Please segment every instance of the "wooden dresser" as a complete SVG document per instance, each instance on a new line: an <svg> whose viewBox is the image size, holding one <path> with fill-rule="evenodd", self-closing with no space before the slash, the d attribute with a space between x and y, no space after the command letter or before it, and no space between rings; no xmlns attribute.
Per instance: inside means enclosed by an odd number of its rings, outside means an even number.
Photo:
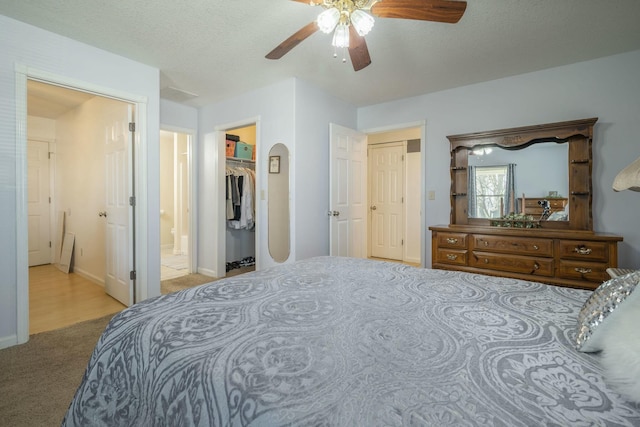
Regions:
<svg viewBox="0 0 640 427"><path fill-rule="evenodd" d="M527 214L532 215L536 218L539 218L543 211L540 201L545 200L549 201L550 213L552 213L560 211L564 211L566 206L567 206L568 200L567 198L532 198L526 197L524 200L524 212ZM522 198L518 198L517 203L521 206L522 202ZM523 211L521 208L521 212Z"/></svg>
<svg viewBox="0 0 640 427"><path fill-rule="evenodd" d="M617 267L617 245L623 237L593 232L592 200L593 196L592 176L593 158L592 154L593 130L597 118L585 119L448 136L451 147L451 187L450 194L451 208L450 225L429 227L432 233L432 267L516 278L566 286L593 289L609 278L606 269ZM557 159L556 167L562 167L563 177L557 181L568 181L568 188L559 188L566 198L548 198L552 212L565 211L569 214L566 220L538 220L542 210L538 204L539 198L525 198L525 211L537 220L530 223L509 221L509 226L497 226L495 219L477 217L468 215L470 199L477 203L477 194L467 194L476 190L474 185L470 185L470 156L478 156L479 148L490 148L494 151L507 150L499 156L501 164L515 164L514 173L531 166L528 162L540 162L533 165L539 175L527 176L526 184L536 184L536 178L545 178L545 164ZM562 153L554 151L554 156L533 160L535 150L548 148L539 144L566 145ZM556 182L547 182L546 187L530 189L529 194L545 194L545 188L556 188ZM508 153L527 150L535 145L535 149L516 161Z"/></svg>
<svg viewBox="0 0 640 427"><path fill-rule="evenodd" d="M541 282L579 288L594 289L609 277L605 270L617 267L617 243L623 240L621 236L598 234L593 232L492 227L483 227L445 225L429 227L432 233L432 267L436 268L465 271Z"/></svg>

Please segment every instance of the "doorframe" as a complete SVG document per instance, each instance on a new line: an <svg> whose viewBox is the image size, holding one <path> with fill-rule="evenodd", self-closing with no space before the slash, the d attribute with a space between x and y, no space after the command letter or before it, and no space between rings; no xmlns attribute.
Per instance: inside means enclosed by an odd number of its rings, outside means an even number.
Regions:
<svg viewBox="0 0 640 427"><path fill-rule="evenodd" d="M225 194L226 140L226 133L231 130L255 125L256 129L255 162L256 184L256 193L260 187L262 179L261 157L259 148L262 146L260 138L261 134L261 120L259 116L216 126L213 133L205 136L205 143L213 143L215 148L213 162L217 166L214 174L212 186L214 190L216 202L220 201L220 197ZM215 234L212 239L214 251L218 255L214 262L216 277L224 277L226 273L226 203L220 202L214 212ZM256 220L255 225L255 269L260 271L262 264L262 225L261 227L262 211L261 194L256 194L255 213Z"/></svg>
<svg viewBox="0 0 640 427"><path fill-rule="evenodd" d="M421 214L420 223L422 231L420 234L420 251L421 267L427 266L426 254L427 242L430 246L430 238L427 240L427 229L426 206L427 200L425 188L426 188L426 142L426 132L427 120L421 121L411 122L364 129L359 131L367 135L375 133L379 133L397 131L410 128L420 128L420 162L421 166L420 175L420 189L421 199L420 204Z"/></svg>
<svg viewBox="0 0 640 427"><path fill-rule="evenodd" d="M189 223L188 240L189 238L189 273L193 273L197 272L198 266L197 267L198 254L197 250L198 246L197 238L198 234L198 221L197 208L195 204L198 192L198 182L197 178L198 174L197 166L197 162L193 161L197 158L196 130L160 124L160 130L170 132L183 134L187 135L187 159L189 171L188 176L189 181L188 188L189 206L188 204L189 213L188 217Z"/></svg>
<svg viewBox="0 0 640 427"><path fill-rule="evenodd" d="M148 214L147 176L148 164L147 121L147 97L106 87L69 77L41 70L17 63L15 67L16 135L16 209L16 276L17 280L16 311L17 343L22 344L29 340L29 287L27 205L27 162L26 158L27 142L27 80L33 80L90 93L103 97L126 102L133 105L136 128L132 148L136 154L130 176L136 190L136 214L133 219L135 246L134 254L136 261L135 268L137 272L134 301L139 301L147 298L148 292L147 264L148 246L147 218Z"/></svg>

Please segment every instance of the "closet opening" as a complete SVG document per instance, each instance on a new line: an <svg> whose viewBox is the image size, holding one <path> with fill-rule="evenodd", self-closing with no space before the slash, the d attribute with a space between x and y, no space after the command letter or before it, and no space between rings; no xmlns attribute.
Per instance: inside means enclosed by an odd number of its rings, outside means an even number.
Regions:
<svg viewBox="0 0 640 427"><path fill-rule="evenodd" d="M256 229L257 225L256 204L258 200L256 196L257 183L256 168L256 123L248 125L225 130L225 154L224 193L219 196L225 206L224 213L225 231L224 235L225 259L225 276L232 276L255 270L256 262Z"/></svg>

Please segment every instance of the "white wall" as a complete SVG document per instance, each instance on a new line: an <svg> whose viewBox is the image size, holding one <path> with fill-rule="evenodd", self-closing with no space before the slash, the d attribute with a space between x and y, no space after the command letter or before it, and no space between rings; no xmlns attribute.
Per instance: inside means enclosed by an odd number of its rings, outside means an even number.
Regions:
<svg viewBox="0 0 640 427"><path fill-rule="evenodd" d="M162 129L173 130L190 130L195 132L198 128L198 111L196 108L187 106L163 99L160 99L160 121Z"/></svg>
<svg viewBox="0 0 640 427"><path fill-rule="evenodd" d="M255 227L262 227L260 241L256 242L256 261L261 269L275 264L268 251L268 236L265 224L267 220L267 201L260 198L263 192L267 198L268 153L274 144L281 143L287 146L290 152L291 236L291 253L288 261L329 254L328 219L327 215L329 195L328 161L329 157L329 122L356 128L356 108L298 79L290 79L211 106L203 107L200 111L200 135L199 148L201 155L198 163L200 168L199 214L200 222L199 266L207 270L215 268L216 250L210 238L215 232L215 225L211 220L219 200L210 184L213 180L213 165L217 160L216 148L206 135L212 135L217 128L259 117L257 140L257 202L261 206Z"/></svg>
<svg viewBox="0 0 640 427"><path fill-rule="evenodd" d="M146 182L146 197L140 199L144 206L139 206L151 212L158 212L159 206L158 167L159 88L159 73L156 69L14 20L0 15L0 235L3 239L2 253L0 257L0 323L0 348L16 344L18 339L17 301L18 295L18 278L26 273L17 271L18 259L26 254L15 253L18 245L17 226L26 214L18 204L23 184L16 180L17 165L24 165L23 151L16 146L18 131L16 124L16 66L27 67L27 74L32 70L85 83L90 86L146 98L147 114L146 127L139 129L146 139L141 150L146 153L146 170L141 171ZM139 262L142 267L139 271L140 282L149 282L148 296L159 295L159 217L155 215L147 218L147 229L139 231L144 235L148 249L147 256Z"/></svg>
<svg viewBox="0 0 640 427"><path fill-rule="evenodd" d="M593 117L600 117L595 126L593 180L594 188L593 205L594 231L623 235L625 240L619 246L619 265L626 268L640 268L640 229L636 215L640 208L640 194L628 191L616 193L610 187L617 172L640 155L640 86L637 75L640 68L640 51L623 54L440 92L358 109L358 128L365 129L426 119L426 150L425 155L426 191L436 191L436 200L426 200L426 225L448 224L450 211L449 196L449 135ZM431 266L431 249L429 244L426 253L427 266Z"/></svg>
<svg viewBox="0 0 640 427"><path fill-rule="evenodd" d="M256 236L265 231L261 240L256 242L256 261L259 269L274 264L267 249L266 220L267 165L268 153L274 144L279 142L289 146L293 156L294 136L294 80L290 79L222 102L204 107L199 110L199 134L197 163L199 168L198 211L199 240L198 245L198 269L205 273L214 272L219 276L225 272L216 272L218 255L213 237L217 234L217 211L224 200L224 194L219 194L214 185L217 168L219 149L214 143L216 130L229 125L248 124L249 121L259 120L256 137L257 141L256 170L257 181L256 186ZM265 201L261 196L263 191L265 195Z"/></svg>
<svg viewBox="0 0 640 427"><path fill-rule="evenodd" d="M310 257L329 254L329 218L327 214L329 208L329 122L356 129L356 108L332 96L301 80L296 80L295 117L295 149L292 153L291 178L291 193L294 197L292 203L296 213L291 222L292 226L291 238L295 249L294 259L305 259Z"/></svg>

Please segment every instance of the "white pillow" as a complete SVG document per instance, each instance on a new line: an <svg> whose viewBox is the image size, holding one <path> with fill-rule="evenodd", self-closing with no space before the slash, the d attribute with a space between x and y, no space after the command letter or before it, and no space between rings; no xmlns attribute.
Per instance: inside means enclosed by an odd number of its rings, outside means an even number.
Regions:
<svg viewBox="0 0 640 427"><path fill-rule="evenodd" d="M640 298L640 291L634 293L637 284L640 280L640 270L614 278L602 284L592 293L583 306L578 316L576 339L576 349L583 352L592 352L599 351L604 349L603 339L616 327L610 324L612 318L626 315L633 310L629 301Z"/></svg>
<svg viewBox="0 0 640 427"><path fill-rule="evenodd" d="M640 298L633 298L629 297L623 304L624 311L620 312L618 316L611 316L609 332L602 337L603 350L601 354L601 361L604 371L605 382L621 394L631 401L640 403ZM640 291L635 293L640 294Z"/></svg>

